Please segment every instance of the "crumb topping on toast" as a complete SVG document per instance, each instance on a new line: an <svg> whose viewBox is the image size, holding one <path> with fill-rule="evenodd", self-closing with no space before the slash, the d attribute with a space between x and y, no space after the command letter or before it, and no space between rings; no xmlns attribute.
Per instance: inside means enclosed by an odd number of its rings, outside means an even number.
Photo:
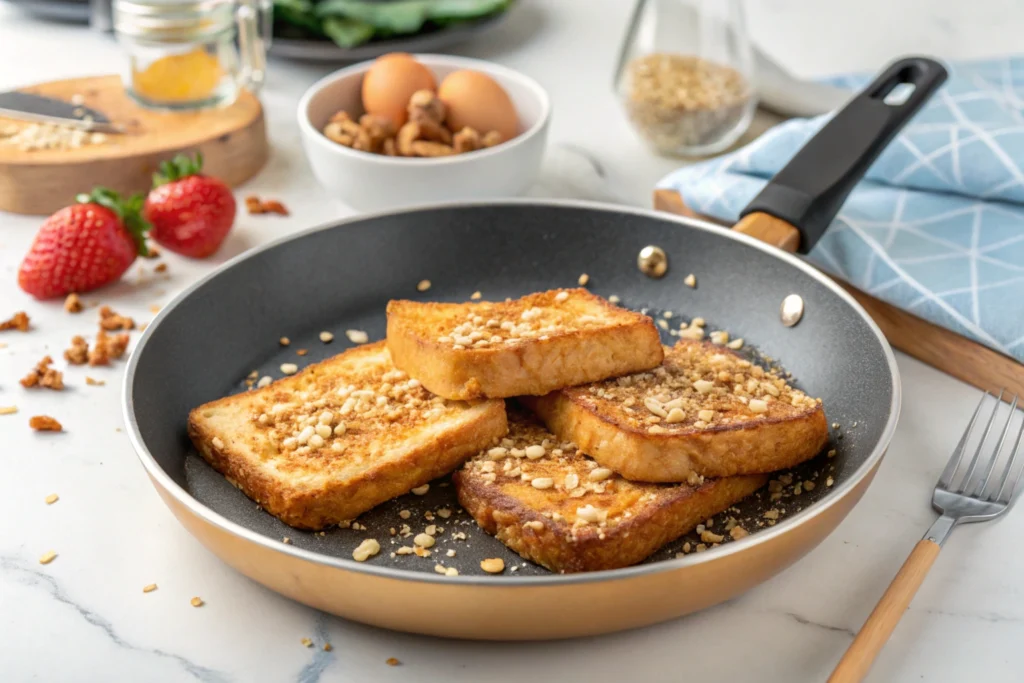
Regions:
<svg viewBox="0 0 1024 683"><path fill-rule="evenodd" d="M386 449L389 442L387 434L429 423L465 409L465 403L450 401L430 394L414 379L394 368L385 352L375 357L365 355L340 372L319 372L319 366L312 366L289 380L290 386L272 384L251 394L257 400L249 417L253 424L277 450L288 453L290 462L297 462L303 458L322 459L373 457L371 450Z"/></svg>
<svg viewBox="0 0 1024 683"><path fill-rule="evenodd" d="M621 319L633 322L639 314L616 308L600 297L580 288L552 290L533 294L514 300L508 299L503 302L466 303L451 308L449 315L443 315L449 307L442 304L436 310L440 315L433 331L437 342L457 350L507 346L534 339L543 341L556 336L588 329L608 327Z"/></svg>
<svg viewBox="0 0 1024 683"><path fill-rule="evenodd" d="M603 538L605 530L632 516L638 504L655 502L661 494L684 485L669 486L629 481L583 454L573 443L561 441L531 417L509 406L509 434L496 445L484 451L465 464L462 476L476 478L483 482L506 490L516 488L518 495L532 498L532 509L541 510L540 515L555 523L564 524L569 527L569 538L575 541L582 533ZM537 530L545 523L536 518L523 523L529 528ZM704 478L695 474L687 484L694 488L703 484Z"/></svg>
<svg viewBox="0 0 1024 683"><path fill-rule="evenodd" d="M673 348L666 348L664 364L652 370L564 390L572 400L582 403L621 424L653 434L677 434L740 422L745 424L768 419L780 411L813 410L821 402L792 387L774 370L767 370L716 344L691 340L681 340Z"/></svg>

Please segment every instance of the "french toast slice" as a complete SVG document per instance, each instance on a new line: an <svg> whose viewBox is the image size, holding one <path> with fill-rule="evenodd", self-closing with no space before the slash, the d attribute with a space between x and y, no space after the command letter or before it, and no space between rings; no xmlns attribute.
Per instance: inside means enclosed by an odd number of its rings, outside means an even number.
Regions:
<svg viewBox="0 0 1024 683"><path fill-rule="evenodd" d="M682 339L666 353L663 364L652 371L562 390L543 397L523 400L559 438L572 441L597 462L632 480L655 482L684 482L694 473L708 477L728 477L740 474L765 473L792 467L820 453L828 438L828 427L821 402L791 387L777 372L766 370L721 345Z"/></svg>
<svg viewBox="0 0 1024 683"><path fill-rule="evenodd" d="M620 568L635 564L760 488L769 480L767 475L745 475L714 480L695 477L692 484L668 485L630 482L579 452L573 444L560 441L534 418L512 408L509 412L509 434L496 446L484 451L452 475L460 503L484 530L527 559L558 573L566 573Z"/></svg>
<svg viewBox="0 0 1024 683"><path fill-rule="evenodd" d="M504 401L493 400L474 403L452 402L429 394L419 383L393 367L384 341L356 347L261 389L222 398L196 408L189 414L188 433L199 452L212 466L267 511L293 527L314 530L352 519L382 502L447 473L507 432Z"/></svg>
<svg viewBox="0 0 1024 683"><path fill-rule="evenodd" d="M396 366L422 382L431 392L450 399L494 398L544 394L561 388L657 367L664 354L657 329L649 317L618 307L582 288L534 293L515 300L459 304L394 300L387 306L387 342Z"/></svg>

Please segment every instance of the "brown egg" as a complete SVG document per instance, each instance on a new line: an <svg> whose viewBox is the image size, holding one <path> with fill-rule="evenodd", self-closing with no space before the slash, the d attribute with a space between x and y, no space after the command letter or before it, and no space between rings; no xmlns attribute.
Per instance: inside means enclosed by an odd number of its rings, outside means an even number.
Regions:
<svg viewBox="0 0 1024 683"><path fill-rule="evenodd" d="M494 79L480 72L469 70L462 70L451 73L444 78L438 90L438 95L447 107L447 126L453 131L458 131L467 126L475 129L483 135L491 131L497 131L505 141L514 137L519 133L519 124L516 110L508 94Z"/></svg>
<svg viewBox="0 0 1024 683"><path fill-rule="evenodd" d="M436 82L430 70L406 53L391 53L379 57L370 68L364 77L362 85L362 99L364 108L367 113L388 118L398 127L405 123L408 116L406 108L410 98L414 92L425 89L433 91L436 87Z"/></svg>

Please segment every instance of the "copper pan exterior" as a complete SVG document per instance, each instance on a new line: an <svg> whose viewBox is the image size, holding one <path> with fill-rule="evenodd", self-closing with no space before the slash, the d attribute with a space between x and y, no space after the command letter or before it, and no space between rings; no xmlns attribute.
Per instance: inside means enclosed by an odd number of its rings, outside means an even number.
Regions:
<svg viewBox="0 0 1024 683"><path fill-rule="evenodd" d="M761 532L716 551L624 570L529 580L461 580L411 573L399 578L356 571L283 552L232 533L202 518L152 477L162 498L184 527L218 557L244 575L274 591L309 606L351 620L393 630L450 638L488 640L543 640L599 635L654 624L695 612L730 599L771 578L817 546L842 521L866 491L877 470L877 463L856 483L776 531ZM411 605L430 605L430 609L411 609Z"/></svg>

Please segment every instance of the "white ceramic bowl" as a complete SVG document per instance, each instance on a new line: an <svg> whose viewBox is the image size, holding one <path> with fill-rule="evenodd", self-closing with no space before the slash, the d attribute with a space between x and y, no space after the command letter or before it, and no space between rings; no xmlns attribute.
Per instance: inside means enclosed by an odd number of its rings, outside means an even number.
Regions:
<svg viewBox="0 0 1024 683"><path fill-rule="evenodd" d="M432 70L438 83L449 73L462 69L472 69L489 75L505 89L517 109L521 132L514 138L494 147L460 155L436 158L391 157L353 150L329 140L321 132L331 116L343 109L355 118L363 113L360 91L363 77L373 62L364 62L336 71L317 82L303 95L298 107L298 120L305 152L316 177L332 196L359 210L377 210L441 201L510 197L523 193L536 178L542 159L550 117L550 103L546 92L533 80L512 70L486 61L442 55L415 55L416 59Z"/></svg>

